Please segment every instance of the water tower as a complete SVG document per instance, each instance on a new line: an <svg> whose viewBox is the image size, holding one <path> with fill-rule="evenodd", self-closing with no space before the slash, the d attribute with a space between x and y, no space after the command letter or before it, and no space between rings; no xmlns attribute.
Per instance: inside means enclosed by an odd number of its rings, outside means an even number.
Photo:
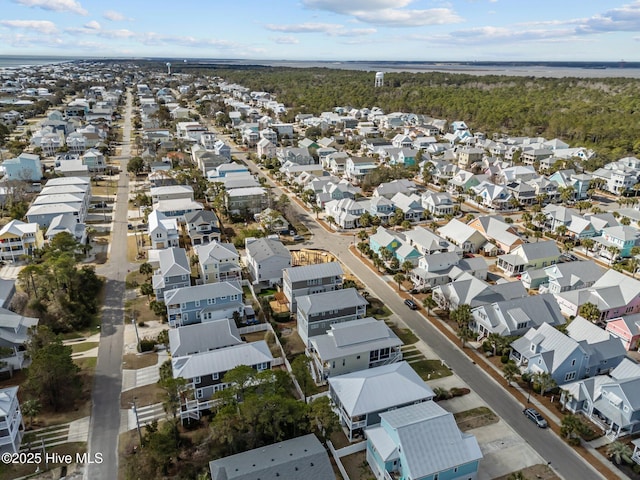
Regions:
<svg viewBox="0 0 640 480"><path fill-rule="evenodd" d="M382 87L384 84L384 72L377 72L375 75L375 80L374 87Z"/></svg>
<svg viewBox="0 0 640 480"><path fill-rule="evenodd" d="M168 74L169 75L171 75L171 64L172 63L168 62L166 63Z"/></svg>

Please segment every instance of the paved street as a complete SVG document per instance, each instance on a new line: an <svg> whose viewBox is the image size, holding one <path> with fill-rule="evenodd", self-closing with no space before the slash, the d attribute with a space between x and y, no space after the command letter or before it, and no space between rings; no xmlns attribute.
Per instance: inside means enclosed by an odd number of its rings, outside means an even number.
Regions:
<svg viewBox="0 0 640 480"><path fill-rule="evenodd" d="M301 245L310 248L322 248L327 249L341 260L367 287L371 292L393 311L397 313L402 320L422 340L476 393L506 422L524 439L563 477L567 479L580 478L584 479L601 478L600 474L588 464L558 437L549 430L533 428L531 422L522 415L523 406L505 391L504 385L500 385L470 360L460 349L441 333L418 312L409 310L395 291L394 287L372 272L355 256L348 249L350 243L356 242L355 235L342 235L328 232L316 223L312 215L303 210L296 202L292 202L302 219L302 223L313 233L313 238ZM252 162L247 161L250 169L264 175ZM241 159L246 160L246 156L239 151Z"/></svg>
<svg viewBox="0 0 640 480"><path fill-rule="evenodd" d="M117 454L120 417L120 399L122 379L122 356L123 348L125 281L128 265L126 252L127 222L126 216L127 210L129 182L126 169L130 151L130 138L133 101L131 92L127 91L127 103L124 120L122 149L120 159L121 174L119 176L109 257L107 263L98 270L98 274L106 277L106 288L105 302L102 312L101 335L92 396L93 403L89 433L89 451L92 456L100 452L105 462L99 465L94 464L88 465L85 478L93 480L112 480L117 478L118 458Z"/></svg>

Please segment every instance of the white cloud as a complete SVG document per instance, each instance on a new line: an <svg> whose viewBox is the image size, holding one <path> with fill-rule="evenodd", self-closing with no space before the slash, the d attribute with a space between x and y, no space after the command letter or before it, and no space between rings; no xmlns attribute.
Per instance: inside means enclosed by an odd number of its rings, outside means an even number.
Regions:
<svg viewBox="0 0 640 480"><path fill-rule="evenodd" d="M44 20L0 20L0 24L10 28L14 28L28 30L33 30L41 33L50 35L57 33L57 29L54 23L50 21Z"/></svg>
<svg viewBox="0 0 640 480"><path fill-rule="evenodd" d="M316 23L303 23L299 24L283 24L279 25L275 24L269 24L265 25L265 28L272 31L290 33L324 33L330 36L360 36L372 34L376 32L376 29L372 28L364 28L348 29L340 24Z"/></svg>
<svg viewBox="0 0 640 480"><path fill-rule="evenodd" d="M123 14L119 12L112 10L108 10L103 13L103 17L111 21L122 21L127 20L127 17Z"/></svg>
<svg viewBox="0 0 640 480"><path fill-rule="evenodd" d="M95 21L91 21L85 24L84 27L91 30L101 30L101 26L100 23L94 20Z"/></svg>
<svg viewBox="0 0 640 480"><path fill-rule="evenodd" d="M384 26L403 27L409 27L429 25L438 25L458 23L463 19L452 10L447 8L435 8L424 10L411 10L385 9L373 11L355 11L351 14L361 22Z"/></svg>
<svg viewBox="0 0 640 480"><path fill-rule="evenodd" d="M298 44L299 40L296 38L292 36L279 36L281 37L276 37L272 38L273 41L278 44Z"/></svg>
<svg viewBox="0 0 640 480"><path fill-rule="evenodd" d="M88 15L87 10L82 7L80 3L75 0L13 0L17 3L26 6L40 8L44 10L62 12L66 11L85 16Z"/></svg>
<svg viewBox="0 0 640 480"><path fill-rule="evenodd" d="M411 27L429 25L435 25L459 23L463 20L451 8L413 9L404 9L414 1L412 0L303 0L303 5L311 9L322 10L353 17L360 22L376 25L396 27Z"/></svg>

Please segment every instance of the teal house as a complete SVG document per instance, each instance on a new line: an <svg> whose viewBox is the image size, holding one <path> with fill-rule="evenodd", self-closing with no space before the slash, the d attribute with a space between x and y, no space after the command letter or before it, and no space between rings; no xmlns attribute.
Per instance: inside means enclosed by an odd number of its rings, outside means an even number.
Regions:
<svg viewBox="0 0 640 480"><path fill-rule="evenodd" d="M366 457L369 465L378 480L392 478L400 480L473 480L477 479L479 463L482 454L475 436L460 431L452 414L431 400L380 413L381 425L364 430L367 438Z"/></svg>

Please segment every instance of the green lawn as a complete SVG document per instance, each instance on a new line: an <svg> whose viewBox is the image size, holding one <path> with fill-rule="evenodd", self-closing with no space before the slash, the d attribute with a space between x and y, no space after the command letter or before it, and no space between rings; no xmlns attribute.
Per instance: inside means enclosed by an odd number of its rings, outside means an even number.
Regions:
<svg viewBox="0 0 640 480"><path fill-rule="evenodd" d="M98 346L100 342L78 342L80 343L70 345L72 346L72 353L74 354L88 351Z"/></svg>
<svg viewBox="0 0 640 480"><path fill-rule="evenodd" d="M411 367L418 373L423 380L436 379L452 375L451 370L447 367L442 365L441 360L428 360L426 359L410 363Z"/></svg>
<svg viewBox="0 0 640 480"><path fill-rule="evenodd" d="M404 345L410 345L415 343L419 340L417 336L409 329L405 328L401 328L393 322L385 322L400 339Z"/></svg>

